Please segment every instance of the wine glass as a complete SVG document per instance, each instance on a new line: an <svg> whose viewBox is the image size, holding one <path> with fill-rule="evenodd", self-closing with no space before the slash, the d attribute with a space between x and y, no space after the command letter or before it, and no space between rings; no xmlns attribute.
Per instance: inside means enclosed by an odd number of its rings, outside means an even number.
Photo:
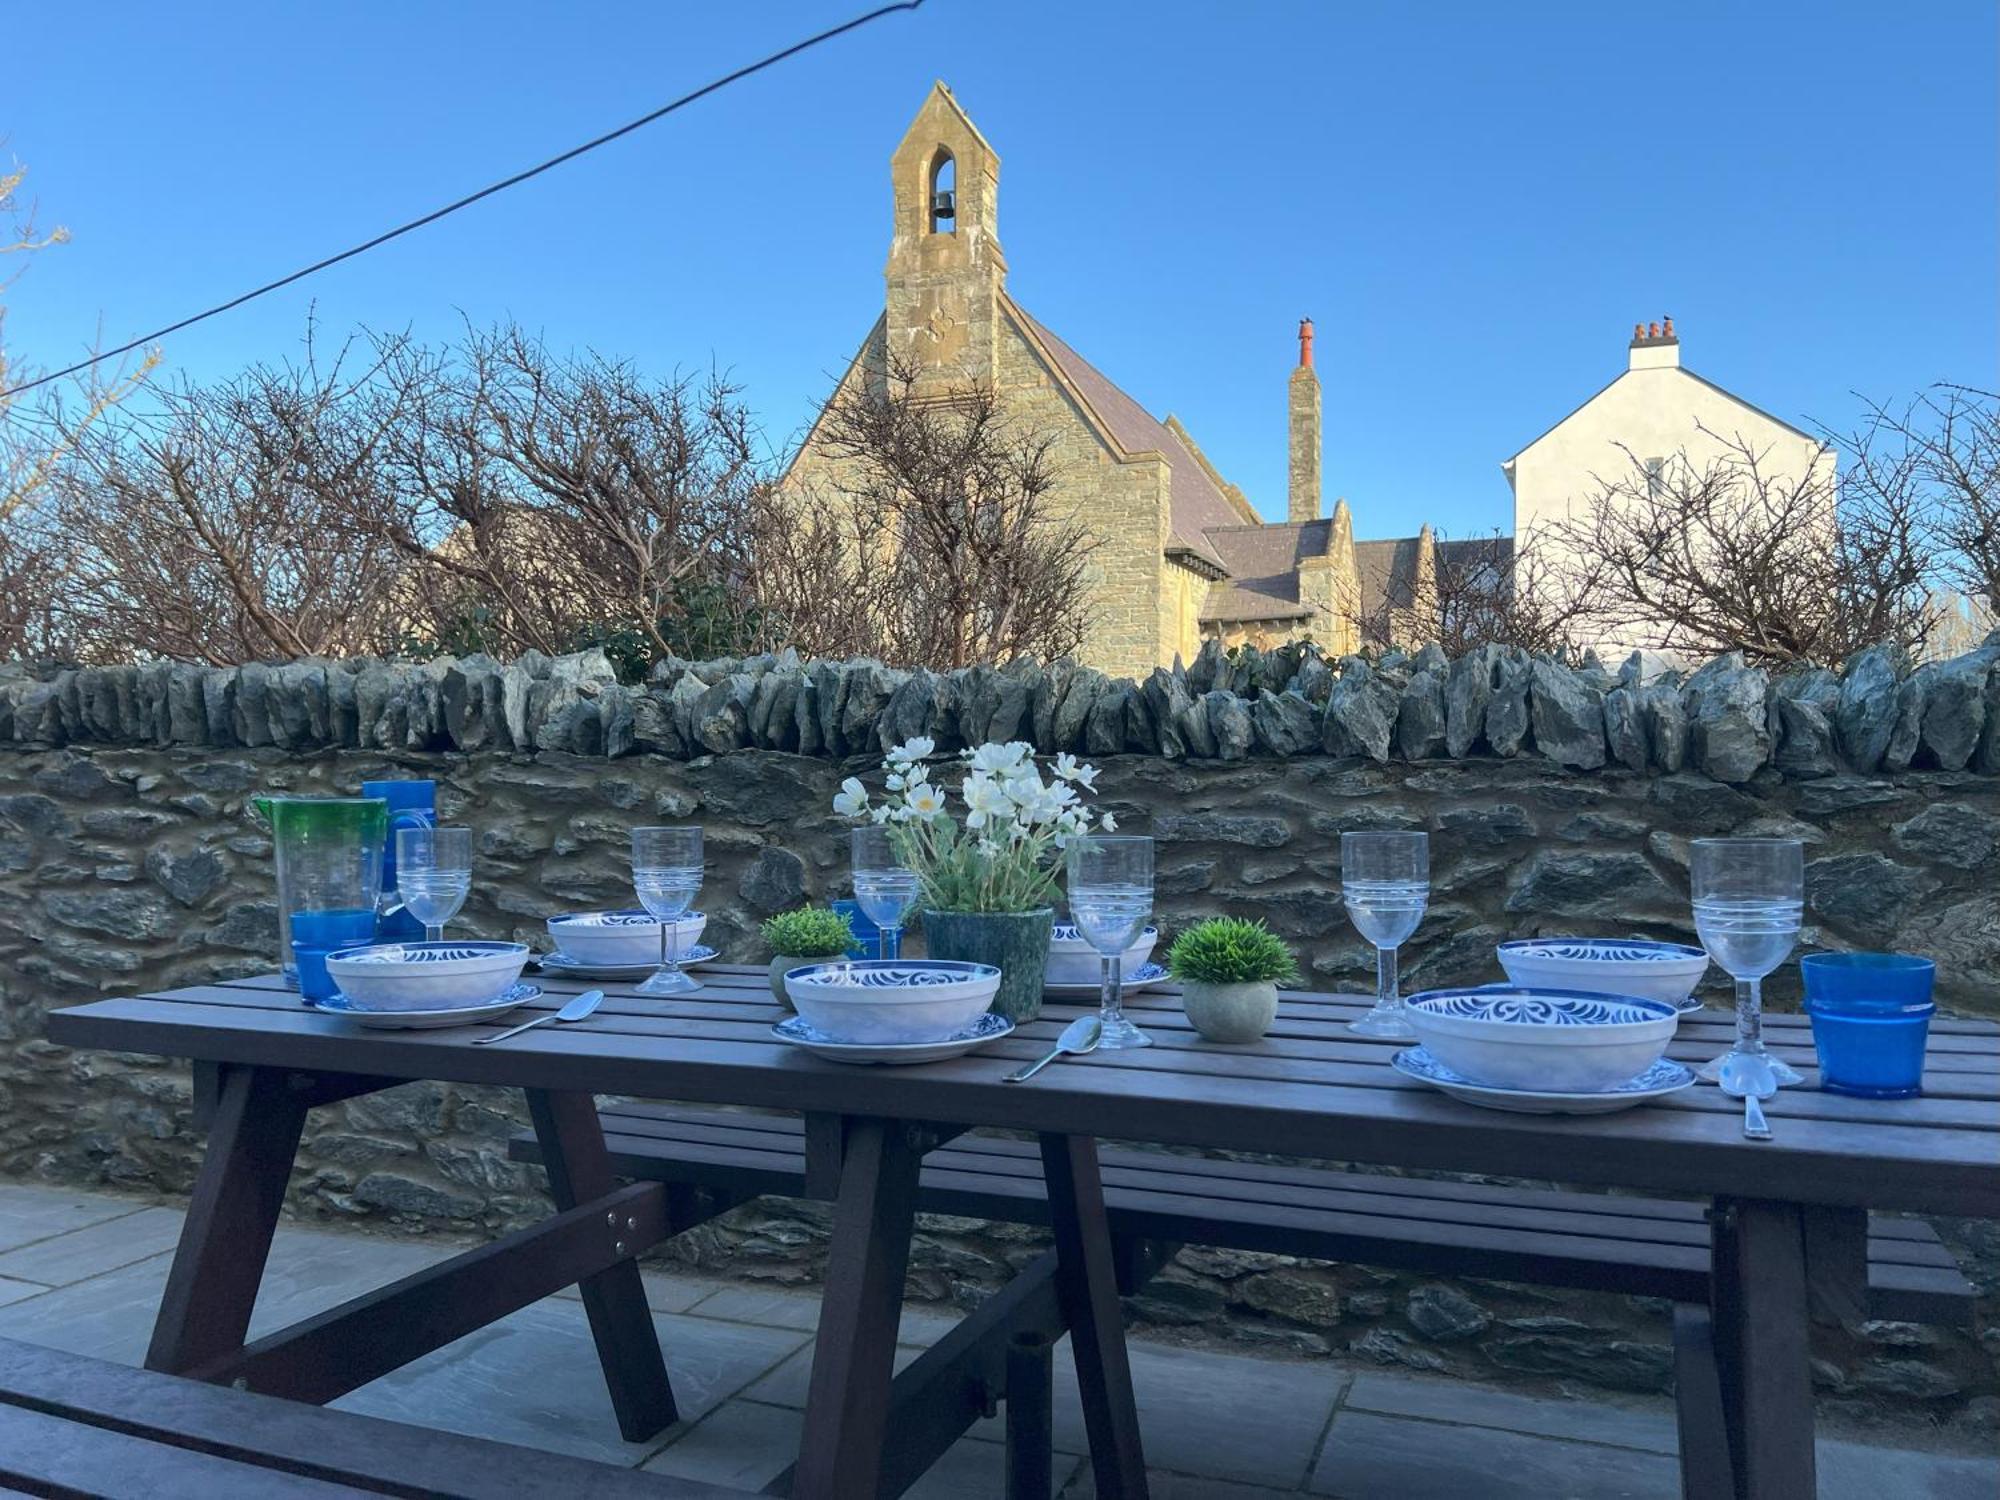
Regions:
<svg viewBox="0 0 2000 1500"><path fill-rule="evenodd" d="M1098 1045L1104 1048L1131 1048L1151 1045L1151 1038L1122 1015L1122 956L1137 940L1151 913L1153 901L1153 839L1149 837L1092 835L1073 838L1067 846L1067 885L1071 916L1081 936L1101 955L1101 1038Z"/></svg>
<svg viewBox="0 0 2000 1500"><path fill-rule="evenodd" d="M687 993L702 987L678 967L678 922L690 906L703 881L702 829L698 826L640 827L633 831L633 879L638 899L649 915L660 923L661 953L658 971L636 987L636 993L659 996Z"/></svg>
<svg viewBox="0 0 2000 1500"><path fill-rule="evenodd" d="M424 925L426 942L442 941L444 925L460 911L468 897L471 883L471 831L468 827L404 827L396 831L397 891L411 917Z"/></svg>
<svg viewBox="0 0 2000 1500"><path fill-rule="evenodd" d="M857 902L865 916L878 927L878 958L892 960L900 957L900 931L918 895L918 877L898 857L887 827L876 825L853 828L851 840L852 878Z"/></svg>
<svg viewBox="0 0 2000 1500"><path fill-rule="evenodd" d="M1690 861L1694 919L1700 939L1709 956L1735 979L1737 1032L1733 1047L1698 1070L1702 1079L1719 1083L1724 1062L1731 1058L1751 1058L1768 1067L1780 1087L1802 1082L1799 1073L1765 1049L1761 1033L1761 980L1784 962L1794 947L1802 922L1804 887L1804 847L1802 841L1776 838L1705 838L1692 841Z"/></svg>
<svg viewBox="0 0 2000 1500"><path fill-rule="evenodd" d="M1421 832L1348 832L1341 835L1341 882L1343 905L1359 933L1376 947L1378 962L1377 997L1370 1012L1347 1029L1363 1036L1396 1039L1414 1039L1398 989L1398 947L1414 933L1428 905L1428 834Z"/></svg>

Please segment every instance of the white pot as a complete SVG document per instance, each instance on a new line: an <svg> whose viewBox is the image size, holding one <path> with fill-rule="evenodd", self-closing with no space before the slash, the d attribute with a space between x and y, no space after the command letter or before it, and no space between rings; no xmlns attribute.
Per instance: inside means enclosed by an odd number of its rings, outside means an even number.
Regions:
<svg viewBox="0 0 2000 1500"><path fill-rule="evenodd" d="M1183 1009L1199 1033L1210 1041L1235 1045L1261 1039L1275 1021L1278 1003L1277 985L1271 981L1216 983L1189 980L1183 982Z"/></svg>

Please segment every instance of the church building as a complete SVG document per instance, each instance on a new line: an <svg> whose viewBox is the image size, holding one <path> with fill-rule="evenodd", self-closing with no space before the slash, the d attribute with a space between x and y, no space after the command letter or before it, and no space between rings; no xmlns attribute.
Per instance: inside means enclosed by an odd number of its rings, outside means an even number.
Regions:
<svg viewBox="0 0 2000 1500"><path fill-rule="evenodd" d="M1410 624L1433 575L1435 548L1428 526L1417 537L1358 542L1345 500L1323 515L1321 487L1321 400L1309 320L1299 327L1297 362L1288 379L1289 491L1287 520L1267 524L1240 489L1227 481L1175 416L1155 417L1017 302L1007 288L1007 264L998 233L999 156L942 81L934 86L891 161L894 212L884 307L842 383L881 382L894 357L918 370L918 391L990 386L1025 425L1054 436L1062 469L1056 500L1073 507L1101 544L1091 558L1094 588L1083 660L1110 673L1140 677L1179 656L1190 660L1206 638L1262 645L1306 637L1336 655L1365 645L1416 644ZM807 480L823 458L810 432L790 469L793 483Z"/></svg>

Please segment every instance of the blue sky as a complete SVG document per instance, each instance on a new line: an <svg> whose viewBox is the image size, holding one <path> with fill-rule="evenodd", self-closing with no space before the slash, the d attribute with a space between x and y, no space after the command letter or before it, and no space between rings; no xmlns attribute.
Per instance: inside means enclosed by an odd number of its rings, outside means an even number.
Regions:
<svg viewBox="0 0 2000 1500"><path fill-rule="evenodd" d="M660 373L719 364L745 385L774 449L787 445L879 309L889 226L888 157L935 77L946 78L1003 157L1000 231L1016 297L1156 413L1172 410L1268 515L1284 512L1284 399L1298 316L1314 316L1326 399L1326 491L1349 496L1361 536L1404 533L1422 517L1462 535L1510 520L1499 462L1620 371L1632 322L1672 313L1687 365L1784 418L1850 425L1862 394L1896 399L1941 378L1996 385L1996 8L1986 0L1881 3L1355 4L928 0L432 228L169 341L169 367L200 378L297 353L309 304L331 334L359 325L448 338L460 321L516 317L560 346L591 346ZM630 118L729 68L865 8L865 1L720 5L482 2L113 4L91 10L44 3L11 8L0 136L29 169L44 219L74 233L8 293L13 356L47 366L136 334L306 263Z"/></svg>

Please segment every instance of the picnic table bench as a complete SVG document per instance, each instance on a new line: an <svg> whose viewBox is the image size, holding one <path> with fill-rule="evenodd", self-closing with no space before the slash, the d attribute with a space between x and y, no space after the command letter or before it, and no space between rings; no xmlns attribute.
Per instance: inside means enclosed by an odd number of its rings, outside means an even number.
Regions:
<svg viewBox="0 0 2000 1500"><path fill-rule="evenodd" d="M53 1011L48 1034L58 1044L191 1057L214 1124L149 1356L152 1368L322 1402L571 1282L580 1283L621 1430L640 1438L672 1421L676 1408L633 1258L747 1183L640 1180L623 1186L603 1129L631 1138L622 1116L599 1119L594 1094L801 1115L798 1152L767 1153L789 1182L835 1206L794 1494L805 1500L897 1495L1001 1392L1026 1455L1046 1420L1048 1339L1068 1329L1099 1495L1144 1497L1147 1478L1117 1294L1148 1269L1130 1247L1191 1232L1199 1203L1205 1232L1290 1209L1290 1234L1363 1184L1272 1180L1245 1165L1160 1156L1184 1176L1171 1215L1154 1220L1122 1147L1101 1167L1098 1140L1613 1190L1592 1209L1549 1198L1511 1204L1511 1212L1619 1216L1606 1205L1694 1199L1619 1235L1462 1223L1488 1249L1503 1228L1560 1242L1512 1247L1550 1274L1594 1275L1580 1242L1609 1243L1662 1284L1699 1296L1700 1223L1707 1225L1707 1304L1676 1318L1689 1492L1809 1500L1815 1489L1809 1325L1949 1292L1929 1240L1870 1213L2000 1218L2000 1027L1941 1017L1931 1030L1924 1098L1879 1102L1790 1089L1772 1105L1773 1139L1746 1141L1737 1103L1701 1087L1622 1114L1560 1118L1480 1111L1411 1082L1386 1065L1392 1046L1348 1033L1367 997L1288 993L1268 1037L1250 1047L1216 1047L1194 1035L1173 993L1132 995L1127 1007L1157 1045L1058 1064L1022 1085L1004 1075L1046 1050L1077 1007L1053 999L1042 1017L967 1057L913 1067L857 1068L808 1056L771 1036L778 1009L761 968L708 971L701 990L661 1001L616 985L590 1019L479 1047L465 1029L369 1032L306 1010L275 975ZM246 1345L247 1322L307 1109L417 1078L523 1089L559 1212L541 1223ZM900 1374L892 1367L915 1214L933 1188L965 1190L994 1212L1034 1190L979 1129L1032 1136L1053 1233L1053 1248ZM1402 1191L1368 1253L1431 1254L1452 1248L1442 1220L1472 1200ZM1728 1019L1704 1013L1684 1020L1669 1054L1699 1060L1727 1045ZM1802 1017L1771 1017L1766 1039L1811 1080L1814 1059ZM580 986L545 976L537 1008L559 1007Z"/></svg>
<svg viewBox="0 0 2000 1500"><path fill-rule="evenodd" d="M0 1490L86 1500L335 1500L339 1497L393 1496L451 1500L719 1500L742 1494L707 1484L291 1402L132 1368L44 1347L0 1339Z"/></svg>

